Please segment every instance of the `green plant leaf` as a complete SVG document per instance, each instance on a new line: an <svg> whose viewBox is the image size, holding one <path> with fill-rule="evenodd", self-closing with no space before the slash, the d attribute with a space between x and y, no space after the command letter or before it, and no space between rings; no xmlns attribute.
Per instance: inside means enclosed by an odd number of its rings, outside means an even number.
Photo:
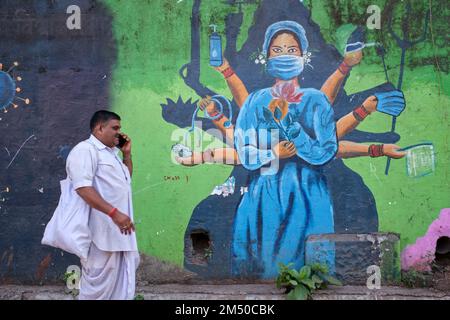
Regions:
<svg viewBox="0 0 450 320"><path fill-rule="evenodd" d="M291 290L287 296L288 299L291 300L307 300L310 294L309 290L305 286L300 284L292 290Z"/></svg>
<svg viewBox="0 0 450 320"><path fill-rule="evenodd" d="M326 288L327 283L339 286L343 284L337 279L332 276L325 273L329 271L326 265L318 263L311 265L305 265L299 270L291 269L292 263L285 265L279 262L279 274L276 280L277 288L285 287L288 294L287 299L304 300L310 298L312 292L318 289Z"/></svg>
<svg viewBox="0 0 450 320"><path fill-rule="evenodd" d="M302 267L299 272L299 278L303 280L304 279L310 278L311 272L311 267L306 265Z"/></svg>
<svg viewBox="0 0 450 320"><path fill-rule="evenodd" d="M311 279L304 279L300 281L302 282L300 283L302 283L307 286L310 290L314 290L316 286L315 285L316 283Z"/></svg>
<svg viewBox="0 0 450 320"><path fill-rule="evenodd" d="M328 272L328 266L324 264L316 263L315 263L311 265L311 267L312 271L320 273L327 274Z"/></svg>
<svg viewBox="0 0 450 320"><path fill-rule="evenodd" d="M298 282L295 280L290 280L289 283L294 286L294 287L298 285Z"/></svg>
<svg viewBox="0 0 450 320"><path fill-rule="evenodd" d="M288 285L290 279L286 279L288 278L284 275L286 274L282 274L277 277L276 282L277 288L280 288L284 286Z"/></svg>
<svg viewBox="0 0 450 320"><path fill-rule="evenodd" d="M320 285L324 282L323 281L320 277L315 274L314 274L311 279L318 285Z"/></svg>
<svg viewBox="0 0 450 320"><path fill-rule="evenodd" d="M341 281L332 276L328 275L324 275L325 280L330 284L332 285L341 286L343 285Z"/></svg>
<svg viewBox="0 0 450 320"><path fill-rule="evenodd" d="M292 269L288 271L289 275L290 275L294 278L298 278L299 274L297 270L293 269Z"/></svg>
<svg viewBox="0 0 450 320"><path fill-rule="evenodd" d="M322 265L318 263L315 263L311 264L311 270L314 272L321 272L321 269Z"/></svg>

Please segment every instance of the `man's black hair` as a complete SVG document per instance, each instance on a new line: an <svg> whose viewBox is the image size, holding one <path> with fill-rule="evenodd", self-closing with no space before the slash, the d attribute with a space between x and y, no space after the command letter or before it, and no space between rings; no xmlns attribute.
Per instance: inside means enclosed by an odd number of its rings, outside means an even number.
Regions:
<svg viewBox="0 0 450 320"><path fill-rule="evenodd" d="M105 110L100 110L96 112L95 112L90 121L90 125L91 133L94 129L99 123L103 125L104 124L111 120L118 120L120 121L121 119L119 115L113 112Z"/></svg>

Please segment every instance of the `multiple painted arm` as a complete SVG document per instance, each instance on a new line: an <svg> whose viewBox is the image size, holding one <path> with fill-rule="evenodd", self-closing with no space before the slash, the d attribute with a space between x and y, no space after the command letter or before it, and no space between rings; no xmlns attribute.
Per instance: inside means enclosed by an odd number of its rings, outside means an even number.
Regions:
<svg viewBox="0 0 450 320"><path fill-rule="evenodd" d="M367 98L362 105L357 108L337 121L336 126L337 134L339 141L339 146L337 156L339 158L348 158L364 156L386 156L394 158L402 158L406 154L397 150L401 147L391 144L386 144L382 147L378 148L378 153L374 150L374 145L370 146L363 144L342 140L340 139L356 128L365 117L376 111L383 112L392 115L399 115L405 107L405 103L403 95L400 91L389 91L391 92L378 93ZM362 60L362 51L357 51L352 53L346 54L343 62L339 67L324 83L321 90L327 97L331 104L333 104L341 87L351 68ZM233 148L219 148L198 153L194 153L192 157L188 158L177 158L178 162L188 166L203 163L218 163L235 165L240 163L236 150ZM239 108L241 108L249 94L244 84L231 67L225 58L224 63L215 69L222 73L233 96ZM224 115L213 121L216 126L226 137L227 144L233 147L234 139L234 127L225 128L224 124L228 119ZM209 96L200 101L199 105L201 109L211 115L217 114L217 110L213 101L212 102ZM289 148L280 143L275 149L277 154L284 155L294 155Z"/></svg>

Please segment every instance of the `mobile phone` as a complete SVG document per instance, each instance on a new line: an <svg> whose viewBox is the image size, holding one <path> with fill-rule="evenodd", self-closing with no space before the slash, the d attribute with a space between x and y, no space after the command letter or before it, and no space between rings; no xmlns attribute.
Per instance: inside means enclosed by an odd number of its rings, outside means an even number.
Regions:
<svg viewBox="0 0 450 320"><path fill-rule="evenodd" d="M123 134L119 134L118 136L119 140L119 144L118 142L117 146L120 150L123 146L124 146L127 141L123 136Z"/></svg>

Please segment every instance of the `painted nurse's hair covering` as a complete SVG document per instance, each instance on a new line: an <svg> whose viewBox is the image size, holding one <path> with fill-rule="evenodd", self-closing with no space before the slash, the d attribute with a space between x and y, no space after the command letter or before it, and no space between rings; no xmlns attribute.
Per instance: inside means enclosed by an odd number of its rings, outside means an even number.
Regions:
<svg viewBox="0 0 450 320"><path fill-rule="evenodd" d="M285 31L290 31L297 35L298 39L299 39L302 51L305 52L307 51L309 45L304 28L296 22L292 21L285 20L287 21L280 21L273 24L268 27L265 34L265 38L262 51L266 56L269 49L269 45L273 37L277 32L287 30Z"/></svg>

